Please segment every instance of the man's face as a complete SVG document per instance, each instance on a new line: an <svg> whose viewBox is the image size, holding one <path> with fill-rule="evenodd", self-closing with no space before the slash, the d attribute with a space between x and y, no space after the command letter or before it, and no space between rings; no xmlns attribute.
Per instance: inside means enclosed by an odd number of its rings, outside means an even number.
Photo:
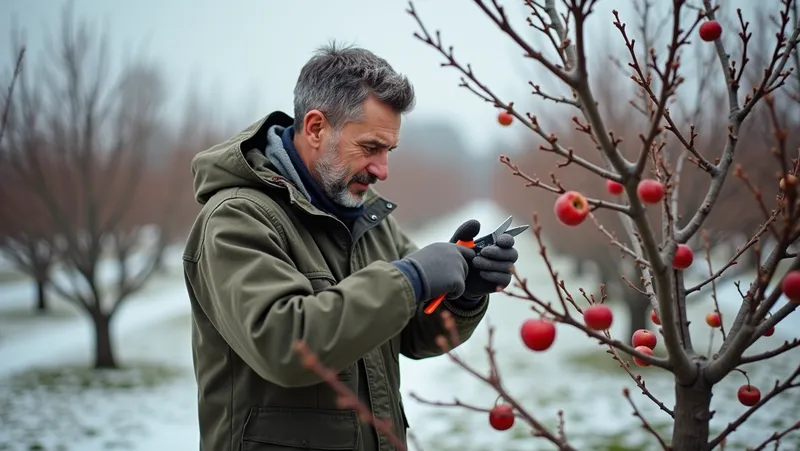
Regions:
<svg viewBox="0 0 800 451"><path fill-rule="evenodd" d="M388 152L397 146L401 121L401 115L373 97L369 97L363 104L362 120L348 123L337 133L329 134L330 138L322 144L322 151L314 165L313 172L327 195L337 204L348 207L357 207L363 204L363 197L369 186L379 180L383 182L388 176Z"/></svg>

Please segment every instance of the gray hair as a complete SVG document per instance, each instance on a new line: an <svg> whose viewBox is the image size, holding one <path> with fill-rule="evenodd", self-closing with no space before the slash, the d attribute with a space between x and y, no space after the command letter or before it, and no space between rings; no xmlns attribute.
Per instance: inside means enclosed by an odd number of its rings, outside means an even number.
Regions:
<svg viewBox="0 0 800 451"><path fill-rule="evenodd" d="M400 114L409 112L414 108L415 98L414 89L407 77L396 72L387 61L366 49L350 46L337 47L335 41L331 43L318 49L312 57L302 68L294 90L294 125L296 129L302 129L304 121L304 116L313 109L320 110L335 129L341 129L345 123L360 119L362 112L362 105L370 94Z"/></svg>

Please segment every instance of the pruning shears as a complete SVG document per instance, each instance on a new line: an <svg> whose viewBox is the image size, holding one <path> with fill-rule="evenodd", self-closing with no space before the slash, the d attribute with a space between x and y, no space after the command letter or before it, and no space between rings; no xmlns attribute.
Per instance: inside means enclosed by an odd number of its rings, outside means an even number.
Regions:
<svg viewBox="0 0 800 451"><path fill-rule="evenodd" d="M503 234L507 234L512 236L516 236L528 229L529 225L522 225L508 229L513 220L513 216L510 216L497 227L492 233L473 240L468 241L458 240L456 244L471 248L478 254L484 248L496 243L497 239ZM446 294L443 294L434 299L425 307L424 312L427 314L432 314L444 299Z"/></svg>

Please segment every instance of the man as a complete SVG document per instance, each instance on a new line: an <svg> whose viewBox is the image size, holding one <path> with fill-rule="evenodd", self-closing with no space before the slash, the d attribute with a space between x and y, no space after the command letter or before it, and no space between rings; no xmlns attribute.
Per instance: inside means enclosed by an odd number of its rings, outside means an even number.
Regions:
<svg viewBox="0 0 800 451"><path fill-rule="evenodd" d="M408 239L391 214L397 206L378 195L371 185L388 177L388 154L397 146L402 115L414 107L414 91L407 78L396 73L388 63L367 50L332 46L321 49L301 70L294 93L294 119L282 112L273 112L230 139L196 155L192 163L196 199L204 205L190 233L183 258L193 317L193 352L198 391L200 450L211 451L305 449L379 451L394 450L389 441L347 406L341 406L333 389L305 366L291 345L302 339L325 366L336 371L339 377L377 417L390 420L396 436L404 440L408 426L400 393L399 353L415 360L442 354L434 339L444 332L439 315L422 312L428 301L447 293L443 306L453 314L462 341L468 338L486 312L489 293L511 282L510 269L518 257L513 238L506 234L476 257L474 250L455 244L457 239L473 239L481 227L474 219L464 223L449 242L434 243L419 249Z"/></svg>

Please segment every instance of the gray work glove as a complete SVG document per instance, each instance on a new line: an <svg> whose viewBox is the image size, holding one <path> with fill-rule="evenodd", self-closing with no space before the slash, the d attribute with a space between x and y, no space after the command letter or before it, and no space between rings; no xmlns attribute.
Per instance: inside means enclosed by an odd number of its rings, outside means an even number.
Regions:
<svg viewBox="0 0 800 451"><path fill-rule="evenodd" d="M469 269L469 261L475 256L475 252L471 249L451 243L440 242L428 245L408 255L400 261L410 262L420 275L422 290L420 297L420 301L427 301L443 294L449 299L461 297L465 289L465 282Z"/></svg>
<svg viewBox="0 0 800 451"><path fill-rule="evenodd" d="M488 294L496 292L499 287L505 288L510 284L512 277L510 270L518 259L518 251L514 248L515 240L513 236L506 234L501 234L495 243L482 249L479 254L470 261L470 267L465 285L463 296L466 300L476 301ZM466 241L474 239L480 228L480 223L473 219L462 224L453 235L450 241L454 243L460 240Z"/></svg>

